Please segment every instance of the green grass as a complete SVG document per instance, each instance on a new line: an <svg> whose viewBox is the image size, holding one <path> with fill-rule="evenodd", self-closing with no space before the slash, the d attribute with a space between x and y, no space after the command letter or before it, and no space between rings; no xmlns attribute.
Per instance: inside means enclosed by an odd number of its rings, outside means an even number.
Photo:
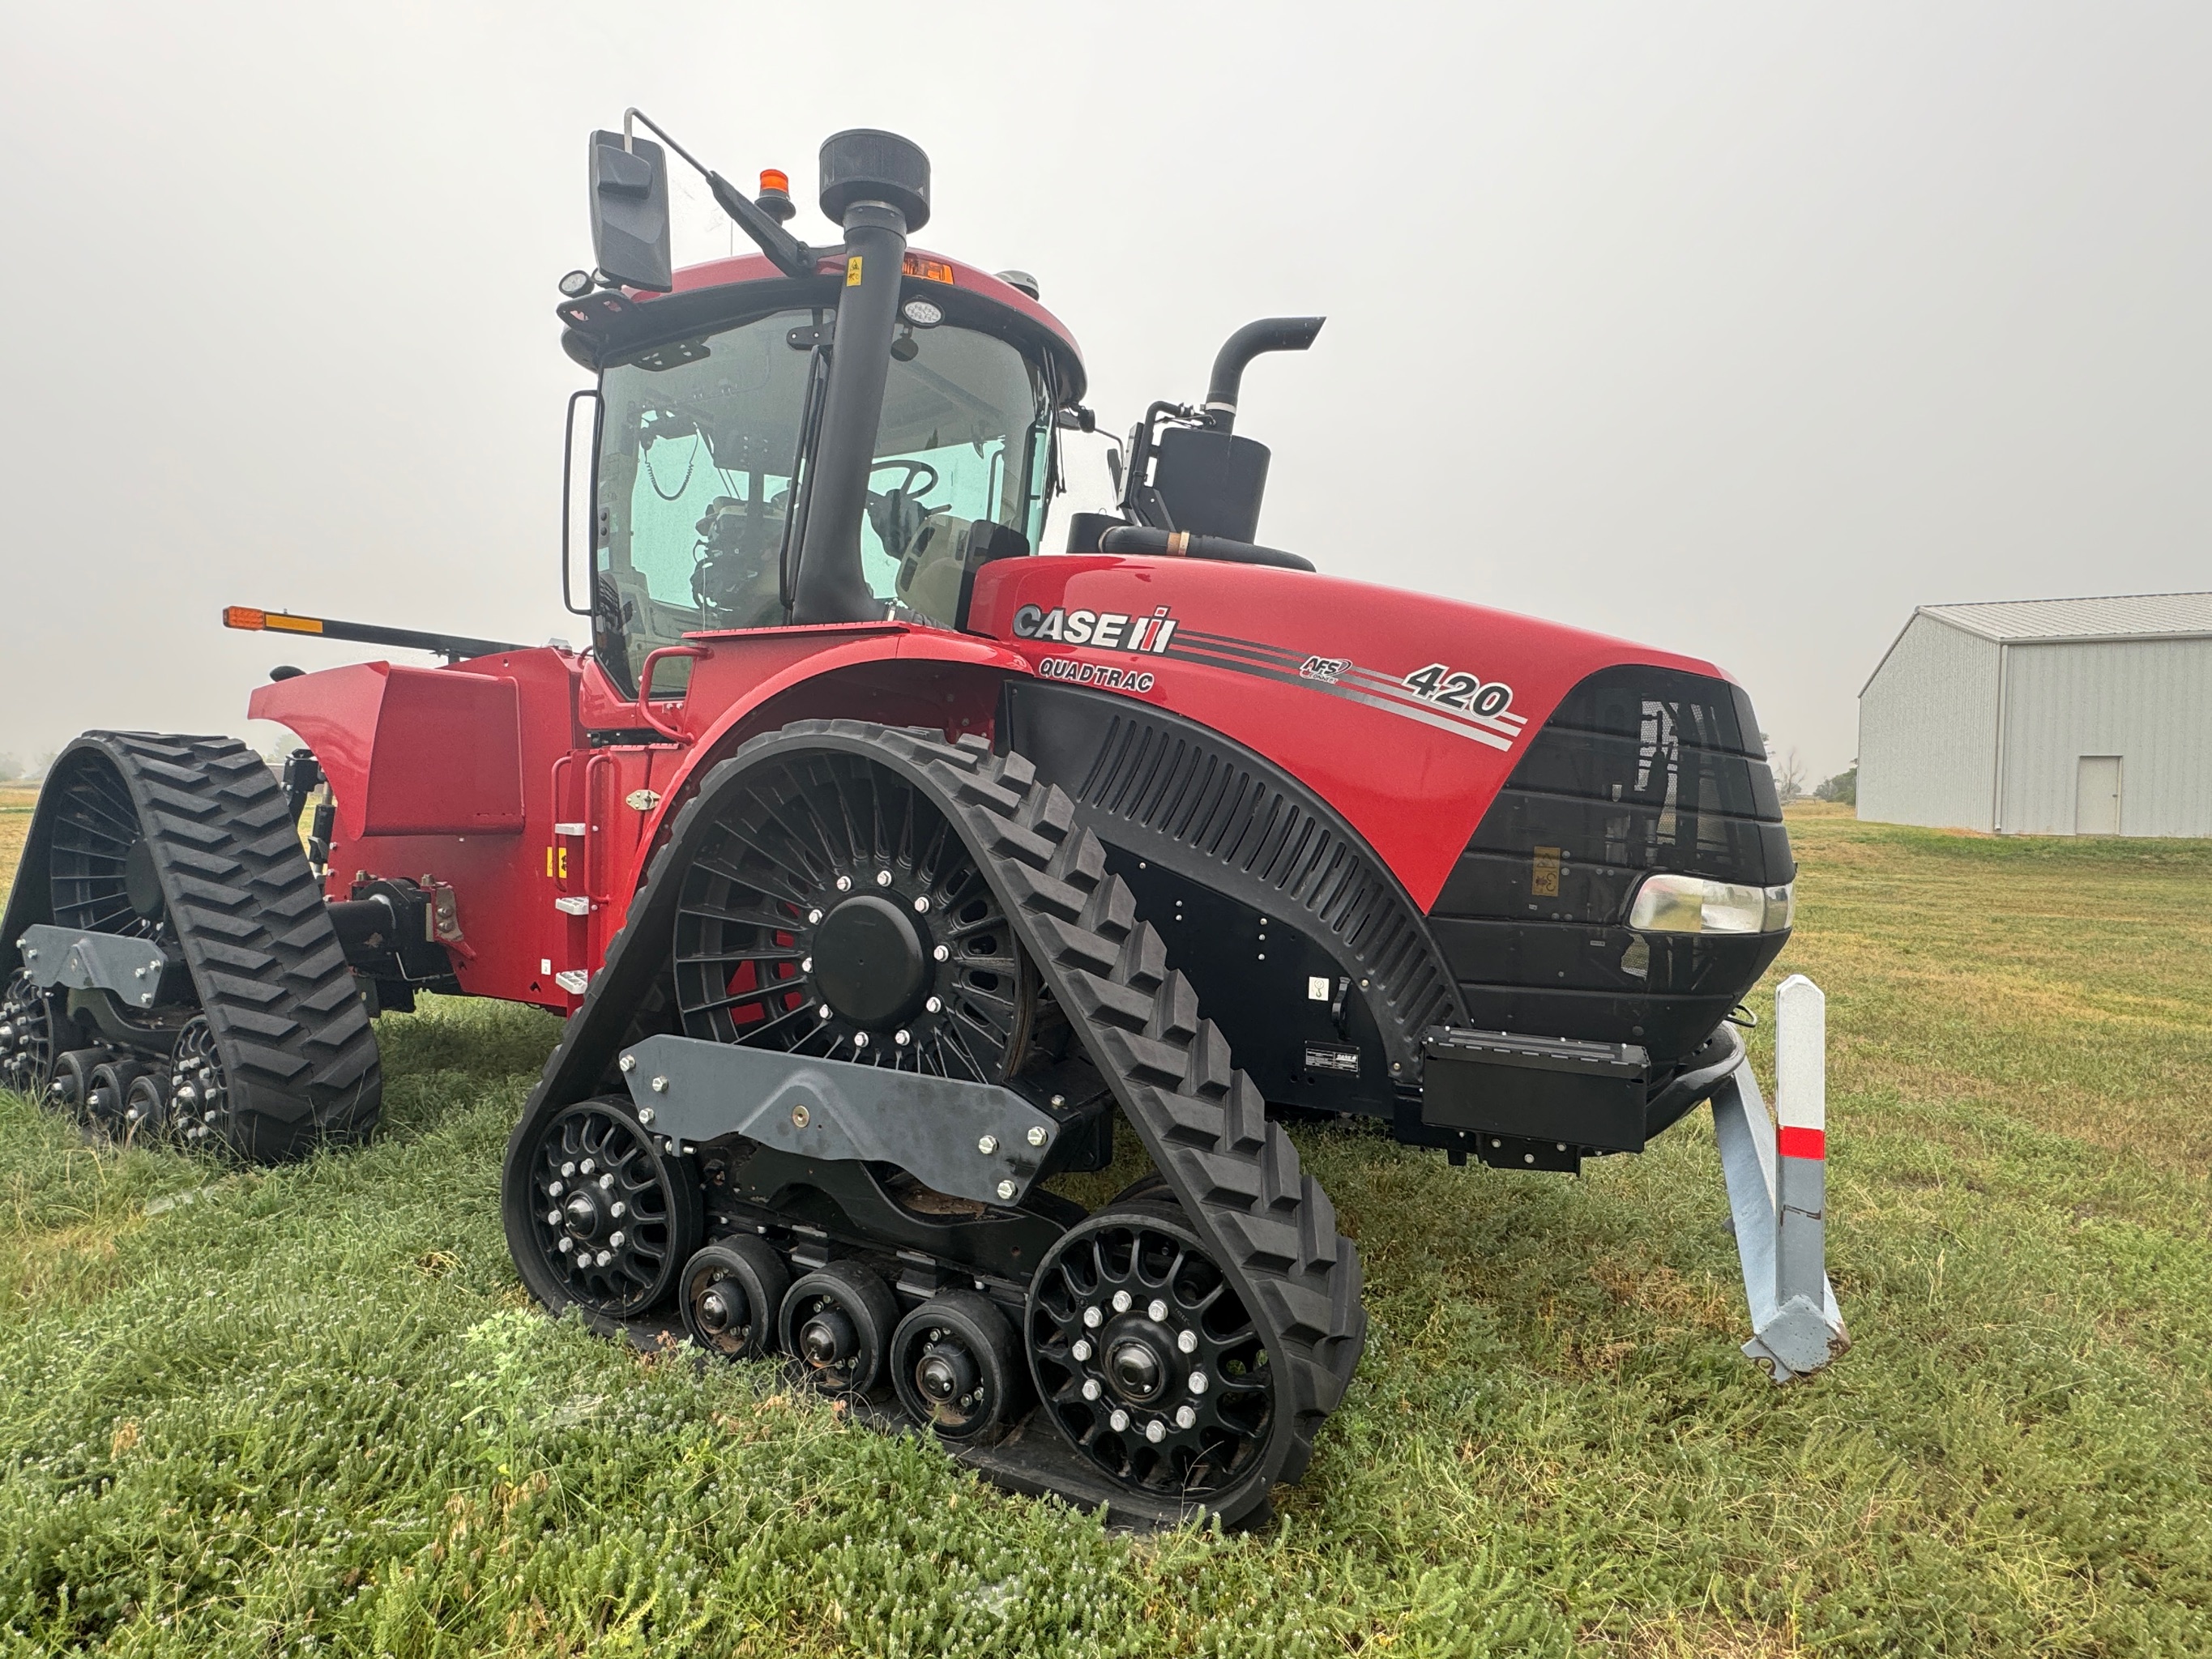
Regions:
<svg viewBox="0 0 2212 1659"><path fill-rule="evenodd" d="M571 1653L2172 1654L2212 1651L2212 845L1996 842L1883 828L1815 811L1792 821L1804 868L1800 932L1777 969L1811 972L1831 994L1832 1267L1856 1347L1818 1380L1778 1390L1736 1353L1744 1320L1719 1171L1703 1120L1577 1180L1462 1170L1359 1133L1299 1131L1302 1148L1366 1251L1372 1331L1367 1358L1309 1474L1265 1534L1121 1538L1060 1507L994 1493L921 1444L855 1429L770 1370L632 1354L537 1314L516 1287L495 1212L503 1139L556 1031L543 1016L453 1001L384 1022L389 1130L370 1148L277 1171L243 1173L168 1152L94 1151L30 1106L0 1100L0 1223L13 1282L0 1313L0 1626L15 1650L203 1655Z"/></svg>

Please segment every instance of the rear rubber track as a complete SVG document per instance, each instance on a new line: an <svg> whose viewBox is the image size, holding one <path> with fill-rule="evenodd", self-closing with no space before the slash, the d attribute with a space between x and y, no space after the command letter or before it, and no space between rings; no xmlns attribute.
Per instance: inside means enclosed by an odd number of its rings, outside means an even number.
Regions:
<svg viewBox="0 0 2212 1659"><path fill-rule="evenodd" d="M1018 754L994 754L980 737L950 744L937 733L842 720L796 722L752 741L708 775L678 819L633 908L628 927L648 950L658 941L653 891L687 841L690 820L769 752L830 749L903 770L926 785L981 861L1029 951L1170 1187L1261 1327L1274 1376L1274 1426L1254 1473L1208 1503L1230 1522L1265 1506L1268 1488L1303 1475L1319 1427L1340 1401L1363 1349L1366 1324L1357 1248L1338 1232L1334 1210L1247 1076L1236 1069L1220 1032L1200 1015L1195 990L1168 965L1162 938L1138 917L1130 889L1108 871L1102 842L1076 822L1073 800ZM588 1001L550 1061L532 1111L588 1091L613 1051ZM1142 1510L1147 1499L1130 1492L1114 1500L1116 1510ZM619 970L592 991L623 992ZM609 953L611 969L625 957L621 939Z"/></svg>
<svg viewBox="0 0 2212 1659"><path fill-rule="evenodd" d="M319 1144L357 1142L374 1128L380 1109L380 1069L375 1037L278 781L261 757L230 738L89 732L72 748L95 748L122 775L152 851L171 926L223 1063L228 1107L217 1127L239 1155L260 1164L301 1157Z"/></svg>

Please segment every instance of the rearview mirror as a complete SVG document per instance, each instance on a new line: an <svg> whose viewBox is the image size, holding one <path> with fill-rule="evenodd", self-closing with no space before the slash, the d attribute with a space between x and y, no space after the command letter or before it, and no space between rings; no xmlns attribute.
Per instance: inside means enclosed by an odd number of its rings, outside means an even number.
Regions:
<svg viewBox="0 0 2212 1659"><path fill-rule="evenodd" d="M595 262L599 274L616 284L646 291L665 294L673 285L668 178L662 146L647 140L626 141L622 134L602 131L592 133L590 149L589 181Z"/></svg>

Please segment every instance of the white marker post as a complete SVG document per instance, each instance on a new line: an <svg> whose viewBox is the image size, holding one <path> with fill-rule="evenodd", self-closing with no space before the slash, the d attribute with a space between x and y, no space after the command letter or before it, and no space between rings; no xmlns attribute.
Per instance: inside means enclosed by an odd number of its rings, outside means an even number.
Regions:
<svg viewBox="0 0 2212 1659"><path fill-rule="evenodd" d="M1747 1058L1714 1094L1711 1101L1754 1335L1743 1349L1780 1383L1820 1369L1849 1346L1849 1339L1825 1272L1825 997L1810 979L1793 974L1775 994L1778 1123L1769 1116Z"/></svg>

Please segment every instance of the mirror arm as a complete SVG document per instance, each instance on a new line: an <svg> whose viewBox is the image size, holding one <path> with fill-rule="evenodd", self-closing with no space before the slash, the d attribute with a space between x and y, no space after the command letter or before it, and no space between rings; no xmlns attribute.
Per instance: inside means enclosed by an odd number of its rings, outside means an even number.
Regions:
<svg viewBox="0 0 2212 1659"><path fill-rule="evenodd" d="M623 127L626 144L632 139L634 123L645 126L702 176L717 204L787 276L799 277L814 275L821 255L796 239L721 176L702 163L641 111L634 107L625 111Z"/></svg>

